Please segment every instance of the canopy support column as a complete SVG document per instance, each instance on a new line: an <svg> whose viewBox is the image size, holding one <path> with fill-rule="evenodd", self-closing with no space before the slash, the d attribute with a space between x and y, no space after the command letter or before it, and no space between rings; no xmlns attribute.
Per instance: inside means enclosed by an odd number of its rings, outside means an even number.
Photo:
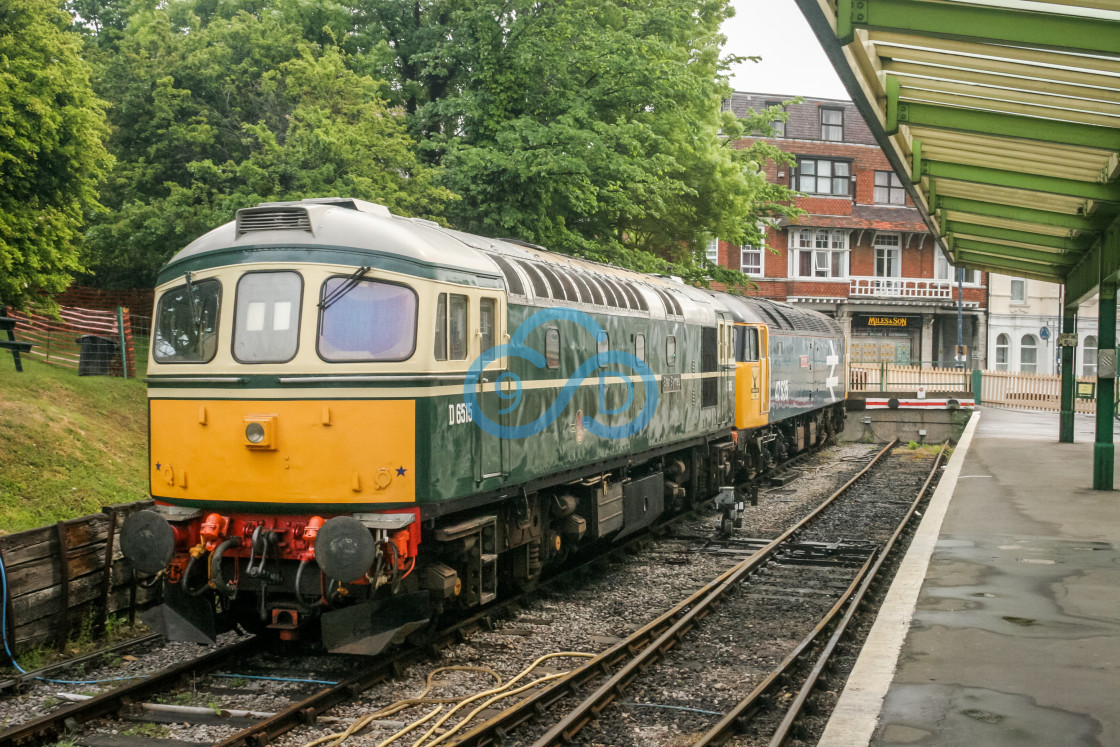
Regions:
<svg viewBox="0 0 1120 747"><path fill-rule="evenodd" d="M1113 484L1115 451L1113 433L1116 363L1116 328L1117 310L1116 283L1112 281L1100 285L1098 333L1098 382L1096 406L1096 435L1094 447L1094 469L1093 488L1097 490L1113 490Z"/></svg>
<svg viewBox="0 0 1120 747"><path fill-rule="evenodd" d="M1074 443L1075 388L1076 384L1075 357L1076 348L1062 343L1060 350L1061 381L1060 424L1059 442L1066 443ZM1062 335L1073 333L1076 328L1076 308L1065 307L1064 311L1061 330Z"/></svg>

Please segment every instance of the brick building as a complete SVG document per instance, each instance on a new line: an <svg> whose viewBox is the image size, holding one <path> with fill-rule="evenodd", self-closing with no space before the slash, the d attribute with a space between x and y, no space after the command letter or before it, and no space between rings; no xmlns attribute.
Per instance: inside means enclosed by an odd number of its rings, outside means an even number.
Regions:
<svg viewBox="0 0 1120 747"><path fill-rule="evenodd" d="M797 220L767 230L766 247L740 247L715 239L708 245L708 258L751 275L759 285L756 294L820 310L841 320L848 336L851 363L952 361L957 332L957 274L937 248L927 228L852 102L806 98L803 103L787 105L788 121L774 123L778 136L766 139L798 158L796 167L766 165L767 179L805 193L796 203L808 213ZM986 358L986 276L982 273L965 270L963 292L963 341L973 362L982 365ZM793 97L737 92L723 106L742 116ZM745 147L754 141L748 138L736 145Z"/></svg>

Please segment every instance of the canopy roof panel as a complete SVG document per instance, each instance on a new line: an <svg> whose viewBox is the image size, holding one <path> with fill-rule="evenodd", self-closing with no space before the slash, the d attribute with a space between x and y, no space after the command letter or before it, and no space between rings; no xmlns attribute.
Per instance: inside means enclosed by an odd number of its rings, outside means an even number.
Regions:
<svg viewBox="0 0 1120 747"><path fill-rule="evenodd" d="M1120 278L1120 0L797 0L849 91L940 244L956 265L1065 283L1070 304L1093 294L1099 284Z"/></svg>

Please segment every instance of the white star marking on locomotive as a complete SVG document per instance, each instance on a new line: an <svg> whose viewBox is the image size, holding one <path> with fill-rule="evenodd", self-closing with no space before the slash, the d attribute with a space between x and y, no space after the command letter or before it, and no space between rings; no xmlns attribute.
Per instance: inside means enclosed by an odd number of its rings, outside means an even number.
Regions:
<svg viewBox="0 0 1120 747"><path fill-rule="evenodd" d="M835 350L834 341L829 340L829 347L830 353L826 358L826 365L830 366L829 376L826 379L825 384L828 388L833 402L837 401L836 400L834 389L839 383L838 377L835 374L835 369L839 362L839 358Z"/></svg>

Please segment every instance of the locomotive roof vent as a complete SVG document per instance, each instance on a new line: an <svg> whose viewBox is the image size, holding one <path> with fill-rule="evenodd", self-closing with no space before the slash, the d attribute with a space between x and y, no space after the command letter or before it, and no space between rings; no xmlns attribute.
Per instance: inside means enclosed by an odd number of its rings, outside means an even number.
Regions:
<svg viewBox="0 0 1120 747"><path fill-rule="evenodd" d="M311 232L311 223L307 208L293 205L269 205L265 204L254 208L246 208L238 210L236 216L236 231L238 236L251 232L279 230L301 230Z"/></svg>

